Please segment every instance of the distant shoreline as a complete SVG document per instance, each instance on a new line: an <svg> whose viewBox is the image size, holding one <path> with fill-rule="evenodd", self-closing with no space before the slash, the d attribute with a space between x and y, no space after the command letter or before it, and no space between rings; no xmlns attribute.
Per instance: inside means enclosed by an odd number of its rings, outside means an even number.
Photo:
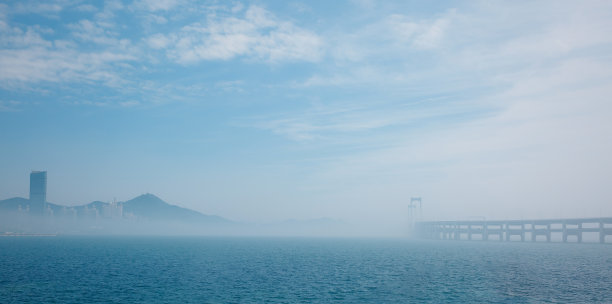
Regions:
<svg viewBox="0 0 612 304"><path fill-rule="evenodd" d="M3 233L5 234L0 234L0 237L54 237L58 235L56 234L37 234L19 233Z"/></svg>

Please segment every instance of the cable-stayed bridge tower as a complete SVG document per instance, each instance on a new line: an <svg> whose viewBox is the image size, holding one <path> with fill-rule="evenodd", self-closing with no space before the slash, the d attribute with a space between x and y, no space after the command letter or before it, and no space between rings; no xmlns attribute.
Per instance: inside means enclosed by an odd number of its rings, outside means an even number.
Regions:
<svg viewBox="0 0 612 304"><path fill-rule="evenodd" d="M420 221L422 221L422 201L421 197L412 197L411 196L410 201L408 208L408 213L409 223L410 229L414 229L416 223Z"/></svg>

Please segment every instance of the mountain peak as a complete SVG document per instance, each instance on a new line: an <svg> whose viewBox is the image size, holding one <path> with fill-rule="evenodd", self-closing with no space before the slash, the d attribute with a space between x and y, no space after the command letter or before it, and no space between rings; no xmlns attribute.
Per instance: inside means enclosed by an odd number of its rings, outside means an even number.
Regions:
<svg viewBox="0 0 612 304"><path fill-rule="evenodd" d="M155 195L151 193L144 193L146 194L142 194L136 197L135 199L138 198L150 198L150 199L152 198L161 200L160 198Z"/></svg>
<svg viewBox="0 0 612 304"><path fill-rule="evenodd" d="M138 203L155 204L163 204L168 205L168 203L167 203L160 198L151 193L147 193L136 197L126 202Z"/></svg>

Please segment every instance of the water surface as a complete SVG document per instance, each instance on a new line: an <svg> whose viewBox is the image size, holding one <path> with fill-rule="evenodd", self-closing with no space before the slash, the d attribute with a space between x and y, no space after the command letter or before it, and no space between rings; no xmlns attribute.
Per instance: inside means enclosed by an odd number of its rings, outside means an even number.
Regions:
<svg viewBox="0 0 612 304"><path fill-rule="evenodd" d="M0 303L307 303L336 302L359 303L446 303L458 302L527 303L603 303L612 301L612 246L599 244L499 243L438 241L422 242L393 239L226 238L188 237L33 237L29 238L0 238Z"/></svg>

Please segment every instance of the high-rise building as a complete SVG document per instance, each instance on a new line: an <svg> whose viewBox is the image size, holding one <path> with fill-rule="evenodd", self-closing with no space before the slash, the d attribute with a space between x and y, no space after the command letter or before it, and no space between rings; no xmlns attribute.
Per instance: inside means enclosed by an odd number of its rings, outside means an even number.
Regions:
<svg viewBox="0 0 612 304"><path fill-rule="evenodd" d="M35 204L42 203L43 207L46 201L47 181L47 171L32 171L30 175L30 199L31 203Z"/></svg>

